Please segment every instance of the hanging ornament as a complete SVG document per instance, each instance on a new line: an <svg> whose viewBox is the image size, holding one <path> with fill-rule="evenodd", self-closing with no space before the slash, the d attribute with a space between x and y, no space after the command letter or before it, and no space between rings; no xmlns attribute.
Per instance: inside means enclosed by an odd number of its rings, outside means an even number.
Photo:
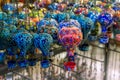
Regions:
<svg viewBox="0 0 120 80"><path fill-rule="evenodd" d="M34 43L35 47L40 49L42 52L43 57L44 56L48 56L50 53L49 54L50 45L52 44L53 40L53 39L50 34L44 33L40 33L42 34L35 34L34 37Z"/></svg>
<svg viewBox="0 0 120 80"><path fill-rule="evenodd" d="M69 61L64 63L65 69L68 70L74 70L75 64L73 61L74 61L74 55L75 51L74 48L78 45L79 45L82 39L82 35L81 31L78 27L74 26L68 26L70 27L66 26L66 28L64 25L64 27L60 29L58 35L59 35L59 39L62 45L66 48L67 52L68 59Z"/></svg>
<svg viewBox="0 0 120 80"><path fill-rule="evenodd" d="M82 38L82 34L80 29L76 27L72 26L70 27L63 27L59 32L59 38L61 42L64 46L65 47L70 49L71 48L75 47L76 46L81 42Z"/></svg>
<svg viewBox="0 0 120 80"><path fill-rule="evenodd" d="M33 38L31 34L26 32L20 32L22 33L18 33L13 36L13 42L14 40L20 50L20 54L18 55L22 56L25 56L27 51L30 47L32 44L32 38Z"/></svg>

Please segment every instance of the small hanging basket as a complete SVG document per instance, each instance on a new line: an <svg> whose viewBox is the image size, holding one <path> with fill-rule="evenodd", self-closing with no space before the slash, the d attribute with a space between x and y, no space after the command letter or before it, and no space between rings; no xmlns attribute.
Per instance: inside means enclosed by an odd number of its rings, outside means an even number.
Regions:
<svg viewBox="0 0 120 80"><path fill-rule="evenodd" d="M46 68L50 67L50 62L48 60L45 60L41 61L41 66L42 68Z"/></svg>
<svg viewBox="0 0 120 80"><path fill-rule="evenodd" d="M76 63L71 61L67 62L64 63L64 68L69 71L73 71L75 69Z"/></svg>
<svg viewBox="0 0 120 80"><path fill-rule="evenodd" d="M16 65L17 65L15 60L9 60L11 61L7 61L8 69L12 69L16 67Z"/></svg>
<svg viewBox="0 0 120 80"><path fill-rule="evenodd" d="M103 37L100 37L99 41L101 44L105 44L108 43L109 39L109 37L105 36L101 36Z"/></svg>
<svg viewBox="0 0 120 80"><path fill-rule="evenodd" d="M18 66L22 68L26 68L28 65L28 61L26 60L22 60L18 61Z"/></svg>

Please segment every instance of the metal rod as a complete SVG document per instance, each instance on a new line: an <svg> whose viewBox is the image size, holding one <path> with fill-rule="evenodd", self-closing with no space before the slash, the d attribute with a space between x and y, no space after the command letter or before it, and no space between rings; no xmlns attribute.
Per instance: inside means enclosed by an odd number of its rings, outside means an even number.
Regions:
<svg viewBox="0 0 120 80"><path fill-rule="evenodd" d="M78 54L78 56L81 56L85 58L89 59L100 62L105 62L100 60L99 60L91 58L92 57L88 57L83 55Z"/></svg>
<svg viewBox="0 0 120 80"><path fill-rule="evenodd" d="M97 45L93 44L89 44L91 45L102 49L105 49L105 47L101 47ZM108 48L108 50L113 51L119 53L120 53L120 51L116 51L118 50Z"/></svg>
<svg viewBox="0 0 120 80"><path fill-rule="evenodd" d="M31 78L23 75L15 71L11 71L14 73L28 80L33 80Z"/></svg>

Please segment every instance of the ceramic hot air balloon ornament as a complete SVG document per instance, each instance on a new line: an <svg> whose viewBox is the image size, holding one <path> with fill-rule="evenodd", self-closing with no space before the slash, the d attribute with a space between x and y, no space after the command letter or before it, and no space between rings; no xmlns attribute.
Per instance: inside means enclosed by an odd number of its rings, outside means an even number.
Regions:
<svg viewBox="0 0 120 80"><path fill-rule="evenodd" d="M103 36L100 38L99 42L105 44L106 42L107 44L109 39L108 36L106 36L106 33L108 28L111 24L113 21L111 14L107 13L103 13L99 16L98 21L100 22L102 29Z"/></svg>
<svg viewBox="0 0 120 80"><path fill-rule="evenodd" d="M81 42L82 38L82 34L81 30L80 25L76 20L69 20L69 17L68 14L66 20L60 23L59 26L59 33L58 33L60 41L64 47L68 50L68 56L69 54L74 55L73 53L74 51L74 47L76 46ZM76 35L76 39L75 37Z"/></svg>
<svg viewBox="0 0 120 80"><path fill-rule="evenodd" d="M49 48L50 50L50 45L52 44L53 40L53 39L50 34L44 33L40 33L42 34L35 34L34 37L34 43L35 47L41 50L42 51L42 55L46 57L50 55ZM41 67L44 68L48 68L50 66L50 62L46 59L44 60L42 60L41 63Z"/></svg>
<svg viewBox="0 0 120 80"><path fill-rule="evenodd" d="M25 57L27 51L30 47L32 44L32 38L33 38L31 34L27 32L19 32L21 33L17 33L13 36L13 40L17 45L20 50L19 56Z"/></svg>
<svg viewBox="0 0 120 80"><path fill-rule="evenodd" d="M19 58L18 63L19 66L23 68L28 66L28 61L24 58L26 58L26 54L28 50L31 46L32 44L32 40L33 38L31 34L27 32L19 32L21 33L17 33L13 36L13 40L17 46L20 50L20 52L18 54Z"/></svg>
<svg viewBox="0 0 120 80"><path fill-rule="evenodd" d="M102 32L105 33L106 33L107 29L107 27L111 24L113 20L111 15L108 13L103 13L99 15L98 20L100 23L102 28Z"/></svg>

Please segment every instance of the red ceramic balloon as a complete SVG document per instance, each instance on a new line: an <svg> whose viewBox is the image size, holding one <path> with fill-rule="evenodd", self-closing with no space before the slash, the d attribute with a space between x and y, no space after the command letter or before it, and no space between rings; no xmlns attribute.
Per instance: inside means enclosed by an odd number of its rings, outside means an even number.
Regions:
<svg viewBox="0 0 120 80"><path fill-rule="evenodd" d="M78 45L79 45L81 41L83 36L82 37L82 33L80 29L76 27L64 27L60 30L59 34L59 38L61 42L63 45L64 46L68 49L73 48Z"/></svg>

